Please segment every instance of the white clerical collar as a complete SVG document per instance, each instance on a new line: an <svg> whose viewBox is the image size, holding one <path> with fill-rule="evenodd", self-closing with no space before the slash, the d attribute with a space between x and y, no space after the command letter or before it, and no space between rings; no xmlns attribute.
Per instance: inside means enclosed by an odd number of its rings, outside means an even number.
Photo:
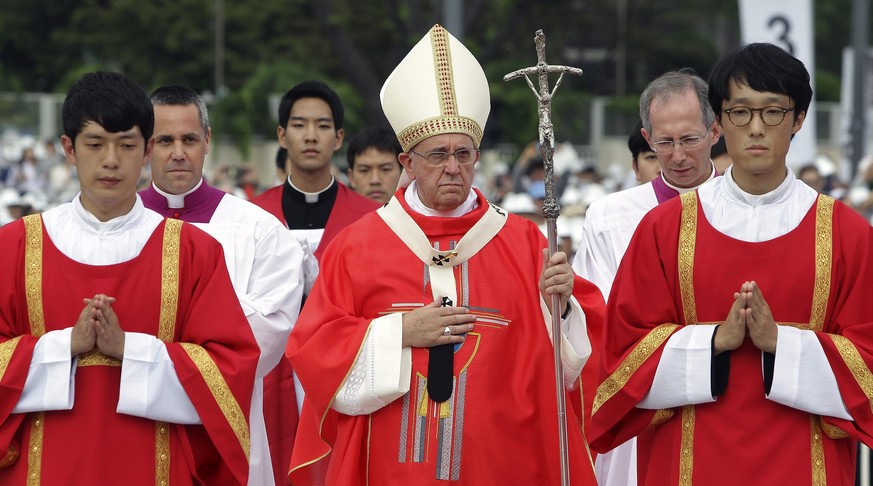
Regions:
<svg viewBox="0 0 873 486"><path fill-rule="evenodd" d="M448 211L440 211L429 208L420 200L417 189L417 181L413 180L405 192L405 199L410 209L418 213L426 216L449 217L457 217L462 216L472 211L478 207L478 198L474 190L471 188L465 201L455 209Z"/></svg>
<svg viewBox="0 0 873 486"><path fill-rule="evenodd" d="M696 190L701 185L714 179L716 175L716 169L714 164L710 159L711 167L711 172L709 177L704 181L700 184L696 186L686 188L682 188L674 185L669 182L663 175L661 172L659 175L666 186L676 191L680 194L682 194Z"/></svg>
<svg viewBox="0 0 873 486"><path fill-rule="evenodd" d="M167 199L168 204L168 208L173 209L185 207L184 201L186 196L196 191L203 183L203 179L202 177L195 186L188 191L178 195L165 192L152 183L152 187L161 195Z"/></svg>
<svg viewBox="0 0 873 486"><path fill-rule="evenodd" d="M787 198L790 194L796 178L792 171L786 168L786 175L782 183L773 190L764 194L756 195L748 193L739 187L734 180L732 176L732 172L733 166L729 166L724 176L726 192L738 200L747 204L753 207L781 202Z"/></svg>
<svg viewBox="0 0 873 486"><path fill-rule="evenodd" d="M132 208L128 213L111 219L105 222L101 221L86 209L80 202L81 192L72 200L73 215L83 228L92 230L96 233L101 234L113 233L122 229L128 225L135 223L144 212L145 208L138 193L136 199Z"/></svg>
<svg viewBox="0 0 873 486"><path fill-rule="evenodd" d="M308 203L314 203L318 202L320 194L325 192L333 186L335 179L332 174L329 184L324 188L316 192L307 192L302 190L293 184L290 174L287 179L290 186L297 191L304 195L305 201Z"/></svg>

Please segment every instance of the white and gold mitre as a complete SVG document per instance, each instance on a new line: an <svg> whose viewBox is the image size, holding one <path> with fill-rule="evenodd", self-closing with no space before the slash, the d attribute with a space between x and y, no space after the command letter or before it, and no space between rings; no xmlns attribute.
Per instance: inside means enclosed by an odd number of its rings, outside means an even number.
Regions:
<svg viewBox="0 0 873 486"><path fill-rule="evenodd" d="M477 148L480 144L485 124L490 111L490 93L488 83L483 69L467 48L440 25L435 25L412 49L394 70L383 85L380 95L383 110L403 149L407 151L423 140L432 136L447 133L469 134Z"/></svg>

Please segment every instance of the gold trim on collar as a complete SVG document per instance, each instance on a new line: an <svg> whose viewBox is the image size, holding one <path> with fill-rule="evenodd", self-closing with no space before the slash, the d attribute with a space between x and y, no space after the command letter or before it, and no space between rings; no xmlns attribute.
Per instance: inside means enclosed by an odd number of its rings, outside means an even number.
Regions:
<svg viewBox="0 0 873 486"><path fill-rule="evenodd" d="M191 343L180 342L179 344L197 367L210 390L216 402L222 411L225 418L234 432L248 460L250 453L250 441L248 424L240 406L214 361L205 349L201 346Z"/></svg>
<svg viewBox="0 0 873 486"><path fill-rule="evenodd" d="M175 325L178 303L179 269L180 244L182 221L168 218L165 223L163 239L161 289L161 304L159 322L158 339L165 342L172 342L175 334Z"/></svg>
<svg viewBox="0 0 873 486"><path fill-rule="evenodd" d="M692 325L697 324L697 319L694 289L694 262L697 226L697 191L690 191L681 195L682 210L678 248L678 271L681 297L686 325Z"/></svg>
<svg viewBox="0 0 873 486"><path fill-rule="evenodd" d="M592 409L592 415L596 413L602 405L616 394L628 381L645 360L649 358L656 349L662 345L678 326L677 324L661 324L648 333L636 346L613 373L598 387Z"/></svg>
<svg viewBox="0 0 873 486"><path fill-rule="evenodd" d="M31 334L38 338L45 334L44 312L42 298L42 270L43 256L42 251L43 243L42 220L40 215L30 215L23 218L24 222L26 243L25 248L25 290L31 330Z"/></svg>
<svg viewBox="0 0 873 486"><path fill-rule="evenodd" d="M829 293L832 265L832 251L833 217L834 199L828 196L819 195L816 214L815 243L815 282L810 320L810 328L820 333L823 329Z"/></svg>

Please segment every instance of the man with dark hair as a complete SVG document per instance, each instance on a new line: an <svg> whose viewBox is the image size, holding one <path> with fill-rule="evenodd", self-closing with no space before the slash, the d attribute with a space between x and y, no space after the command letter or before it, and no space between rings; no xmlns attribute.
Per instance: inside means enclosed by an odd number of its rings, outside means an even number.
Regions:
<svg viewBox="0 0 873 486"><path fill-rule="evenodd" d="M627 144L632 156L632 167L638 184L644 184L656 178L660 173L660 164L657 155L652 149L648 142L642 134L642 122L639 121L629 135Z"/></svg>
<svg viewBox="0 0 873 486"><path fill-rule="evenodd" d="M397 188L401 173L401 166L398 157L402 149L394 133L386 128L378 126L371 126L361 131L350 140L347 152L348 169L347 174L350 185L357 193L383 204L388 202Z"/></svg>
<svg viewBox="0 0 873 486"><path fill-rule="evenodd" d="M280 145L288 150L288 175L282 184L266 191L251 201L283 221L304 248L304 295L308 293L318 274L318 260L332 239L343 229L367 213L378 208L379 204L354 192L335 179L331 172L331 164L334 153L341 147L343 139L343 106L338 95L322 81L305 81L295 86L284 95L279 105L277 135ZM285 476L291 455L298 415L303 399L303 389L293 375L289 362L283 359L264 380L265 403L272 408L264 411L276 478Z"/></svg>
<svg viewBox="0 0 873 486"><path fill-rule="evenodd" d="M873 289L871 226L851 209L799 182L785 164L792 137L802 128L812 95L808 72L801 62L775 45L758 43L741 46L720 59L710 74L708 98L734 163L724 176L657 207L643 218L619 269L608 304L604 354L605 375L595 400L593 448L604 451L639 434L639 473L641 484L827 484L854 485L855 441L873 444L873 415L869 382L873 360L873 318L868 301Z"/></svg>
<svg viewBox="0 0 873 486"><path fill-rule="evenodd" d="M74 201L0 228L0 267L6 271L0 285L0 374L5 395L0 408L0 449L3 453L0 484L67 484L72 480L86 484L245 484L248 475L249 431L247 420L259 349L233 291L220 244L199 229L145 209L135 185L152 151L153 110L146 93L125 76L115 73L85 74L68 92L62 111L64 133L61 140L66 157L77 168L81 191Z"/></svg>
<svg viewBox="0 0 873 486"><path fill-rule="evenodd" d="M288 150L288 177L283 184L266 191L252 201L279 218L311 249L316 258L320 257L326 246L337 232L366 213L378 208L378 204L351 191L331 175L331 163L333 155L343 144L343 106L337 94L321 81L304 81L288 91L283 97L279 105L277 134L280 145ZM314 276L307 275L307 282L314 280Z"/></svg>
<svg viewBox="0 0 873 486"><path fill-rule="evenodd" d="M251 203L208 185L202 174L206 155L211 147L211 132L206 105L202 97L191 89L183 86L166 86L156 89L150 96L155 111L154 144L151 159L152 185L140 193L146 207L164 216L192 223L207 232L222 244L228 269L238 297L261 351L249 417L251 445L249 478L248 485L275 484L263 414L263 378L282 359L288 335L298 314L303 291L302 274L303 250L294 238L274 216Z"/></svg>
<svg viewBox="0 0 873 486"><path fill-rule="evenodd" d="M640 97L640 131L629 140L628 147L634 146L632 140L644 139L647 149L656 156L660 174L649 182L595 200L588 208L583 228L583 237L573 263L574 270L581 276L594 282L601 290L605 299L609 300L611 288L623 256L641 219L654 207L687 192L714 178L716 173L710 160L710 149L720 136L714 113L707 100L707 83L687 69L666 73L652 81ZM604 486L636 485L636 443L631 440L613 450L607 451L596 458L596 470L600 483Z"/></svg>

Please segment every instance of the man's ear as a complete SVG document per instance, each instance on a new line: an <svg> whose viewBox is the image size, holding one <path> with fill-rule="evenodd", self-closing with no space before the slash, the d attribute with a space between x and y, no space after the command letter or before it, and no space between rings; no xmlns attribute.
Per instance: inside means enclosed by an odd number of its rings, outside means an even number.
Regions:
<svg viewBox="0 0 873 486"><path fill-rule="evenodd" d="M415 179L414 173L413 169L410 155L406 152L402 152L398 155L398 159L403 168L403 174L406 174L410 181Z"/></svg>
<svg viewBox="0 0 873 486"><path fill-rule="evenodd" d="M61 144L65 155L67 159L71 165L76 166L77 164L74 144L72 140L66 135L61 136Z"/></svg>

